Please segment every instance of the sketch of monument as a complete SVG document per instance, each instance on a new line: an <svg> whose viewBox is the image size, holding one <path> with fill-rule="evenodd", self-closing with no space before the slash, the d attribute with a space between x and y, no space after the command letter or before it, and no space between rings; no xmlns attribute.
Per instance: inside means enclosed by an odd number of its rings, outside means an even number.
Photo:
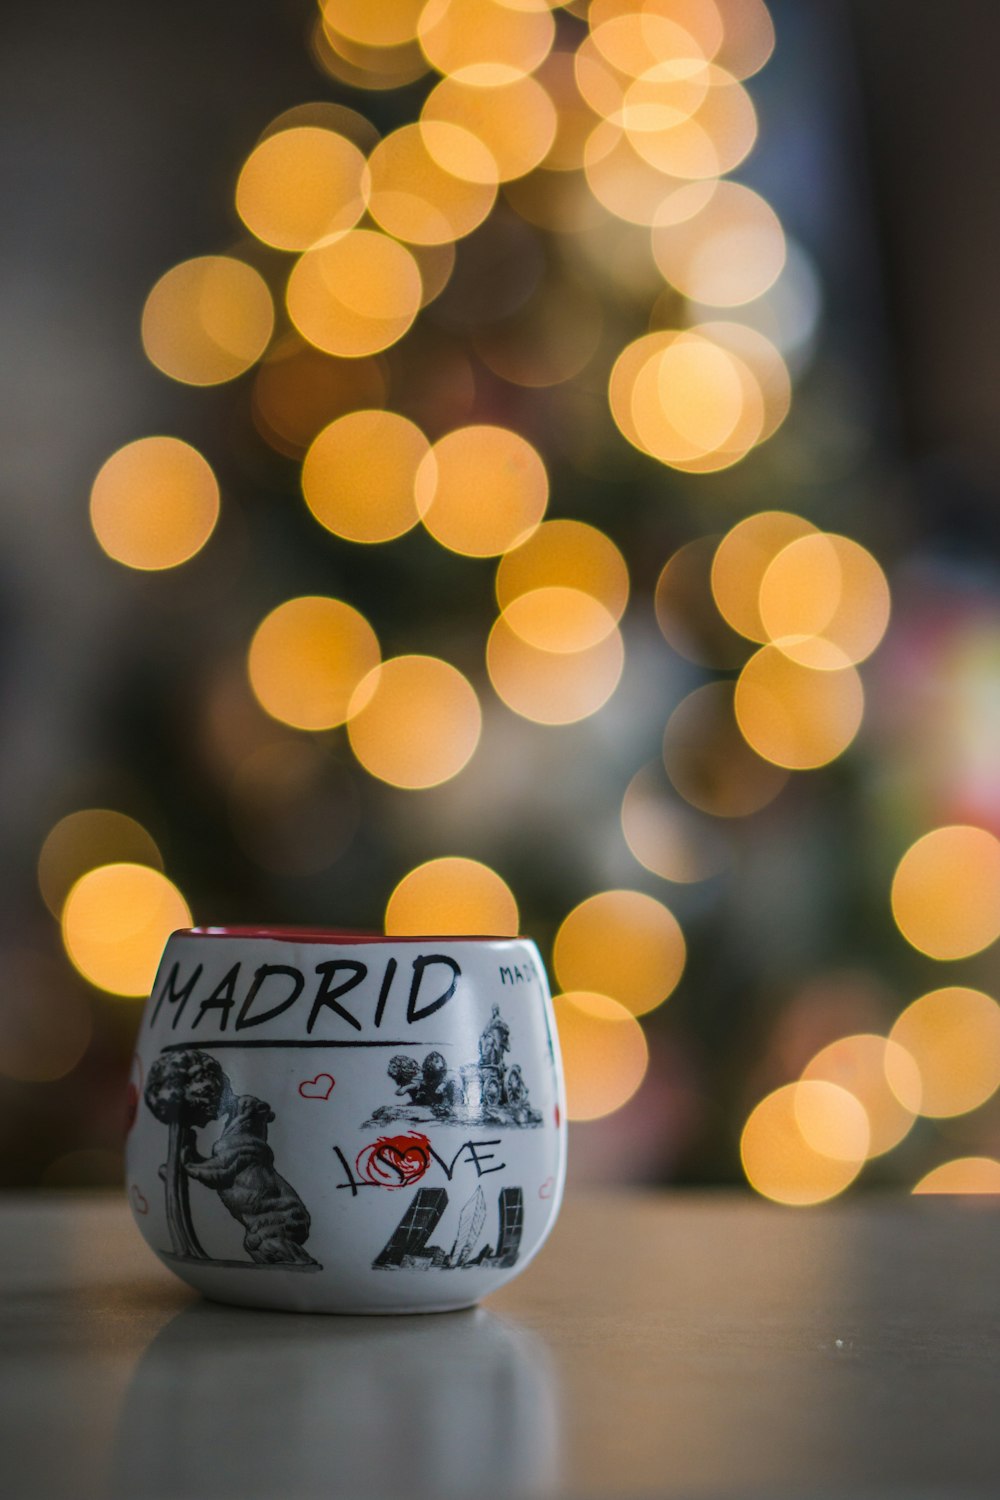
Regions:
<svg viewBox="0 0 1000 1500"><path fill-rule="evenodd" d="M366 1128L400 1119L415 1122L473 1125L539 1126L543 1117L528 1104L528 1089L519 1065L507 1066L506 1055L511 1048L509 1027L495 1004L488 1022L478 1041L478 1059L453 1070L439 1051L428 1051L421 1064L415 1056L399 1053L390 1059L387 1072L395 1087L396 1102L379 1106L365 1123Z"/></svg>
<svg viewBox="0 0 1000 1500"><path fill-rule="evenodd" d="M292 1186L274 1168L274 1153L268 1142L268 1126L276 1116L267 1102L251 1094L236 1095L217 1060L195 1047L163 1052L150 1068L144 1095L149 1110L169 1128L167 1160L159 1170L165 1187L167 1219L175 1258L210 1261L197 1236L191 1212L190 1185L192 1181L218 1193L222 1204L244 1229L243 1245L251 1260L221 1262L228 1266L269 1266L314 1270L320 1267L303 1247L312 1226L309 1212ZM196 1130L222 1117L226 1122L208 1157L197 1151Z"/></svg>

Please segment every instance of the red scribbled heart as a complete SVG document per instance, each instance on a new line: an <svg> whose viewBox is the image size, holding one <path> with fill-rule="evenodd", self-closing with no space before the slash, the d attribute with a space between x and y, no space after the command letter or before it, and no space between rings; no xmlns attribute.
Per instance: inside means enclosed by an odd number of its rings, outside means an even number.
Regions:
<svg viewBox="0 0 1000 1500"><path fill-rule="evenodd" d="M538 1194L541 1199L547 1199L553 1196L555 1184L555 1179L552 1177L548 1177L539 1188Z"/></svg>
<svg viewBox="0 0 1000 1500"><path fill-rule="evenodd" d="M136 1184L131 1185L131 1200L136 1212L142 1215L148 1214L150 1204Z"/></svg>
<svg viewBox="0 0 1000 1500"><path fill-rule="evenodd" d="M420 1179L429 1168L431 1161L431 1148L429 1138L418 1132L411 1132L406 1135L394 1137L381 1137L358 1154L356 1168L360 1176L371 1183L391 1189L403 1187Z"/></svg>
<svg viewBox="0 0 1000 1500"><path fill-rule="evenodd" d="M335 1079L327 1073L321 1073L312 1079L301 1082L298 1087L298 1091L303 1098L325 1100L329 1098L335 1086Z"/></svg>

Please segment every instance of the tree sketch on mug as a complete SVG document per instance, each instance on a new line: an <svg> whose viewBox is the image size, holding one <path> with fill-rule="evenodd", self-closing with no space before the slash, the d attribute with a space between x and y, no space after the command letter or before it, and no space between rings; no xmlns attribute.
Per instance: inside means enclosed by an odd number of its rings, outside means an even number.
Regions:
<svg viewBox="0 0 1000 1500"><path fill-rule="evenodd" d="M499 1224L496 1246L480 1242L487 1215L486 1201L481 1185L462 1207L454 1240L449 1251L430 1243L430 1238L437 1228L448 1204L447 1190L443 1188L424 1188L419 1190L391 1236L372 1263L373 1269L461 1269L475 1267L510 1268L517 1262L523 1228L523 1190L519 1187L505 1187L499 1192L498 1207Z"/></svg>
<svg viewBox="0 0 1000 1500"><path fill-rule="evenodd" d="M274 1153L267 1140L268 1126L276 1116L267 1102L251 1094L237 1095L218 1061L196 1047L162 1053L150 1068L144 1097L153 1115L169 1127L168 1158L158 1171L165 1185L167 1219L175 1258L236 1266L278 1266L288 1269L321 1269L303 1247L311 1228L310 1214L294 1189L274 1168ZM244 1227L244 1246L251 1261L219 1261L205 1253L194 1229L190 1203L190 1179L218 1193L225 1208ZM195 1130L221 1117L226 1121L209 1157L200 1155Z"/></svg>
<svg viewBox="0 0 1000 1500"><path fill-rule="evenodd" d="M429 1051L421 1063L409 1054L397 1054L390 1059L387 1072L395 1086L396 1099L409 1101L378 1106L365 1123L365 1129L399 1119L417 1123L431 1121L467 1125L540 1126L542 1115L528 1104L528 1091L520 1066L506 1064L506 1055L510 1050L510 1029L495 1004L488 1022L478 1041L478 1060L451 1070L441 1051Z"/></svg>

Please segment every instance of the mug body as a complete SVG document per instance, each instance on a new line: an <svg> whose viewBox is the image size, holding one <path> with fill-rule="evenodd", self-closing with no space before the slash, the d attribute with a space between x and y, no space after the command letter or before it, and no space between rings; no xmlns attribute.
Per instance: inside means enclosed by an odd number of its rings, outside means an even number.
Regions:
<svg viewBox="0 0 1000 1500"><path fill-rule="evenodd" d="M137 1224L153 1251L182 1279L214 1300L300 1311L407 1314L470 1306L517 1274L540 1248L558 1212L565 1175L565 1105L557 1036L546 978L536 946L523 938L380 938L289 930L208 928L176 933L168 942L140 1027L130 1086L126 1162L129 1197Z"/></svg>

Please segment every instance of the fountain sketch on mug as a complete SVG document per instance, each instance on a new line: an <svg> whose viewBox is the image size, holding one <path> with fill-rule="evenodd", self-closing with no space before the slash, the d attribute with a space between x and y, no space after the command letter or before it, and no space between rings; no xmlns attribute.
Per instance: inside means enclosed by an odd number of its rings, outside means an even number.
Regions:
<svg viewBox="0 0 1000 1500"><path fill-rule="evenodd" d="M364 1123L365 1129L397 1120L465 1125L496 1125L512 1127L536 1127L542 1124L542 1115L529 1104L529 1093L520 1064L507 1065L506 1056L511 1049L510 1029L495 1003L478 1043L478 1059L451 1069L440 1051L428 1051L421 1064L413 1055L397 1054L390 1059L386 1073L395 1086L396 1102L380 1105Z"/></svg>

